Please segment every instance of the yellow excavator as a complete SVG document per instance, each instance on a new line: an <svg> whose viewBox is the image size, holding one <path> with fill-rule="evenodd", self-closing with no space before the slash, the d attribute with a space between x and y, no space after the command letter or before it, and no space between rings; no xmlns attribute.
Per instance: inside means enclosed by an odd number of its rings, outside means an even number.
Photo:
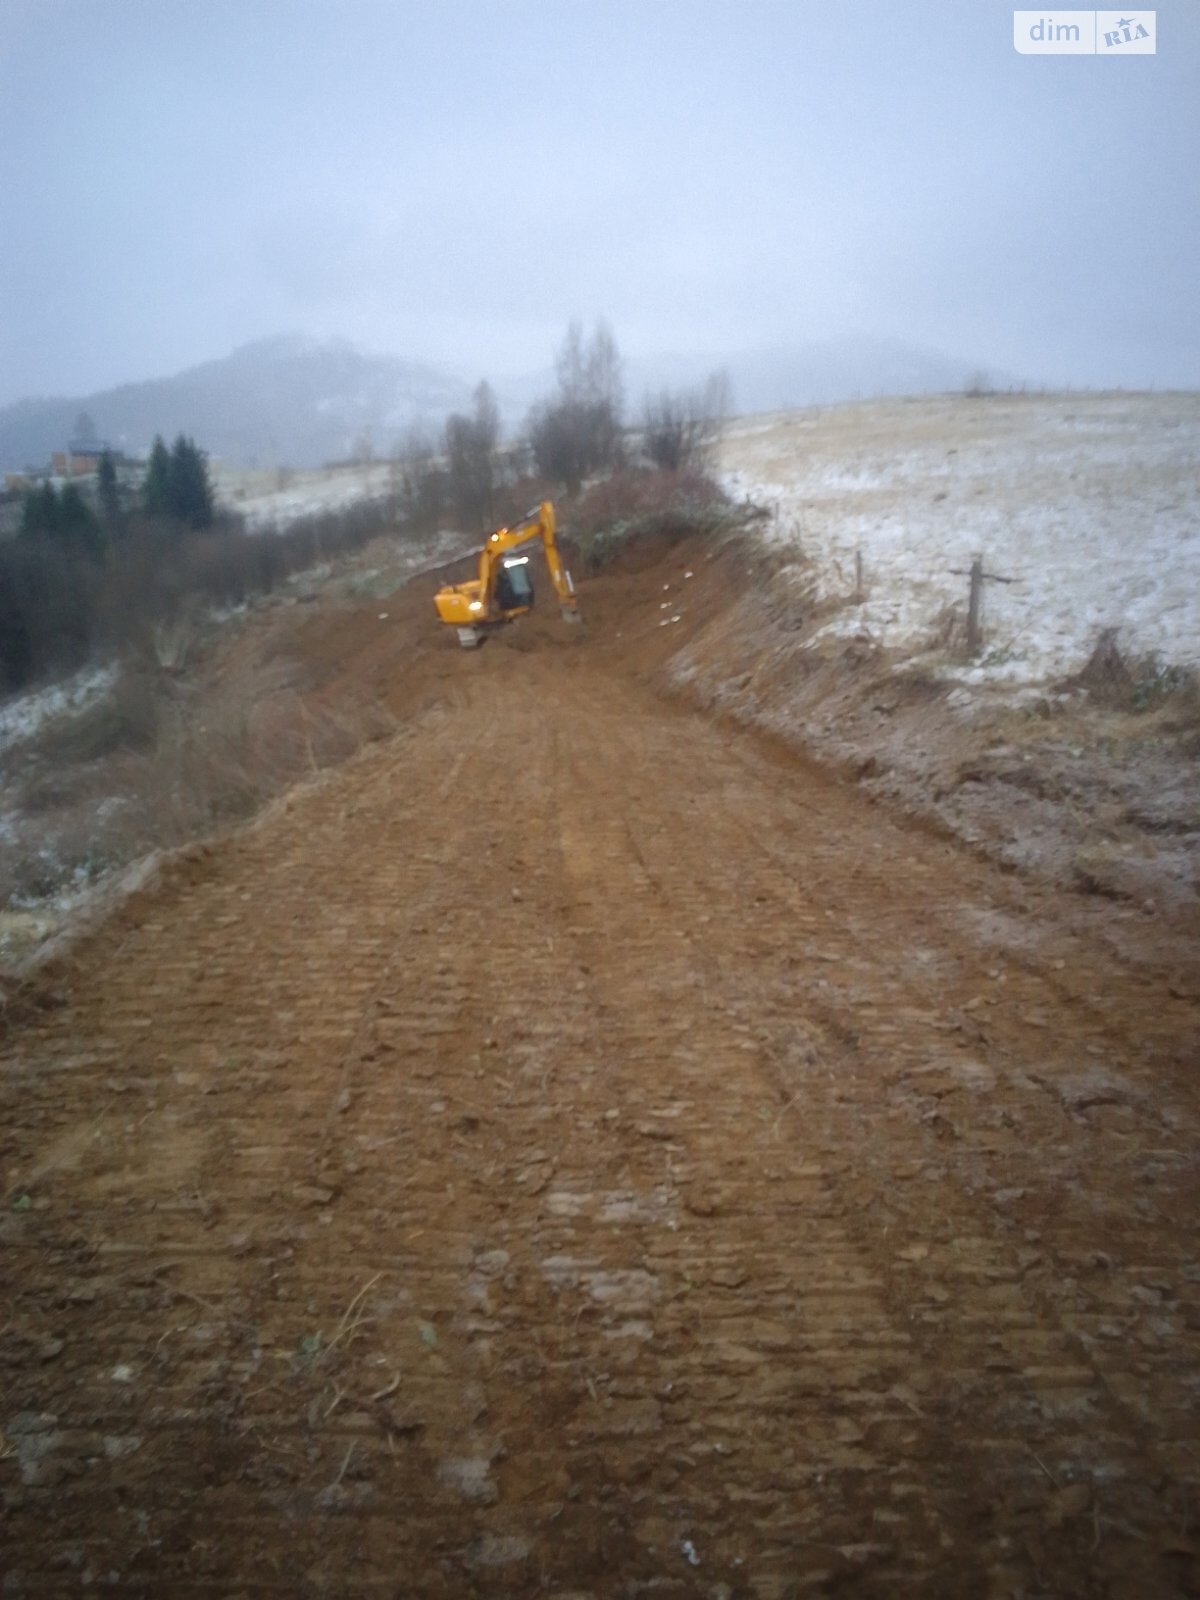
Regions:
<svg viewBox="0 0 1200 1600"><path fill-rule="evenodd" d="M574 623L581 621L572 578L562 562L555 539L556 525L553 504L546 500L513 527L501 527L490 534L479 556L479 576L460 584L443 586L434 597L440 621L457 629L460 646L475 649L491 633L531 609L535 600L528 564L529 556L511 553L531 541L541 539L546 561L564 620Z"/></svg>

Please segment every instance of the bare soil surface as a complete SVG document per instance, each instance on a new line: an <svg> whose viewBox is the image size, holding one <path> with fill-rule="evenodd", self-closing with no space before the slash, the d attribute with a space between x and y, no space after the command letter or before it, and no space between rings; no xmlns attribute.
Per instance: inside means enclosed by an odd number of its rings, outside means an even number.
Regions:
<svg viewBox="0 0 1200 1600"><path fill-rule="evenodd" d="M1195 930L1113 901L1062 895L904 817L776 744L661 696L657 676L678 638L726 604L729 574L684 544L650 550L585 589L585 631L542 615L472 654L437 633L427 589L310 613L290 642L323 697L375 695L402 731L293 793L244 831L181 855L34 986L0 1042L0 1505L0 1594L749 1596L851 1595L1156 1597L1196 1592L1200 1433ZM689 622L662 626L662 599L688 586Z"/></svg>

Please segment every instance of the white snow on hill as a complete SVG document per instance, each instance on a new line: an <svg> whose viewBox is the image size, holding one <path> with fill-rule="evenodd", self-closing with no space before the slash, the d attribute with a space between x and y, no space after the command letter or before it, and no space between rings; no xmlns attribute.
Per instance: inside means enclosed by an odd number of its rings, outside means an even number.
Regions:
<svg viewBox="0 0 1200 1600"><path fill-rule="evenodd" d="M343 510L364 501L381 501L395 490L395 468L387 463L369 463L364 465L304 470L285 469L258 471L219 467L214 474L217 501L242 514L249 532L273 526L281 531L290 523L301 518Z"/></svg>
<svg viewBox="0 0 1200 1600"><path fill-rule="evenodd" d="M856 555L861 551L867 600L845 607L822 631L835 635L866 634L887 647L914 650L932 643L947 606L965 607L967 580L962 571L981 553L986 570L1016 581L985 585L985 649L979 664L955 671L967 682L1039 683L1080 668L1102 627L1117 626L1124 651L1158 652L1165 663L1200 664L1200 394L946 396L819 408L744 420L729 428L719 462L727 489L773 507L771 538L798 546L815 564L822 593L849 596L856 587Z"/></svg>

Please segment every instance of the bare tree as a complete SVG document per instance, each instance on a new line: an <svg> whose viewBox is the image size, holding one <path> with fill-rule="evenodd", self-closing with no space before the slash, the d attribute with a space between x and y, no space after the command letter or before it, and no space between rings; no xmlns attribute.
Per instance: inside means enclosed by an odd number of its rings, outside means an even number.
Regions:
<svg viewBox="0 0 1200 1600"><path fill-rule="evenodd" d="M399 470L397 494L399 518L417 530L426 531L436 528L447 502L447 474L429 434L415 424L397 444L396 457Z"/></svg>
<svg viewBox="0 0 1200 1600"><path fill-rule="evenodd" d="M648 397L644 404L642 449L649 460L661 470L676 471L708 467L731 407L731 391L727 373L718 370L701 386L690 391L663 392L656 397Z"/></svg>
<svg viewBox="0 0 1200 1600"><path fill-rule="evenodd" d="M590 453L594 463L592 469L619 465L624 401L621 362L615 339L607 323L601 322L596 325L587 354L585 386L585 401L588 424Z"/></svg>
<svg viewBox="0 0 1200 1600"><path fill-rule="evenodd" d="M534 409L529 421L529 439L540 472L565 484L569 493L576 493L589 473L614 466L620 461L623 402L620 359L616 341L606 324L597 324L590 341L585 340L580 322L571 322L556 361L557 394Z"/></svg>
<svg viewBox="0 0 1200 1600"><path fill-rule="evenodd" d="M99 449L99 439L95 421L87 411L81 411L77 416L71 438L72 447L79 446L81 450Z"/></svg>
<svg viewBox="0 0 1200 1600"><path fill-rule="evenodd" d="M473 395L474 407L474 419L480 449L486 452L489 460L494 456L500 437L500 420L498 406L494 392L487 381L483 379L476 388Z"/></svg>
<svg viewBox="0 0 1200 1600"><path fill-rule="evenodd" d="M490 524L494 515L496 449L499 439L499 413L494 394L487 382L483 380L474 391L474 409L472 415L452 414L446 422L446 453L451 494L463 524Z"/></svg>
<svg viewBox="0 0 1200 1600"><path fill-rule="evenodd" d="M565 404L582 405L585 398L587 363L582 325L578 319L573 319L570 323L555 361L555 367L559 390L559 399Z"/></svg>

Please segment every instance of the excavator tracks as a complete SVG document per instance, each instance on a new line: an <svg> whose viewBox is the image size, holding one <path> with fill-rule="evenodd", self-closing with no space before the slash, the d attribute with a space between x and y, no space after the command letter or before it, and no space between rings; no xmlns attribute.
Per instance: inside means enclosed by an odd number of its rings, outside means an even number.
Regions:
<svg viewBox="0 0 1200 1600"><path fill-rule="evenodd" d="M1196 1011L1165 955L1131 965L1041 891L871 804L822 772L662 699L599 651L564 642L552 623L536 649L500 644L474 659L443 651L454 689L415 710L400 732L224 842L184 857L80 950L68 975L0 1042L4 1176L1 1476L3 1595L570 1596L1174 1596L1196 1584L1199 1277L1196 1255ZM588 633L616 625L598 605Z"/></svg>

